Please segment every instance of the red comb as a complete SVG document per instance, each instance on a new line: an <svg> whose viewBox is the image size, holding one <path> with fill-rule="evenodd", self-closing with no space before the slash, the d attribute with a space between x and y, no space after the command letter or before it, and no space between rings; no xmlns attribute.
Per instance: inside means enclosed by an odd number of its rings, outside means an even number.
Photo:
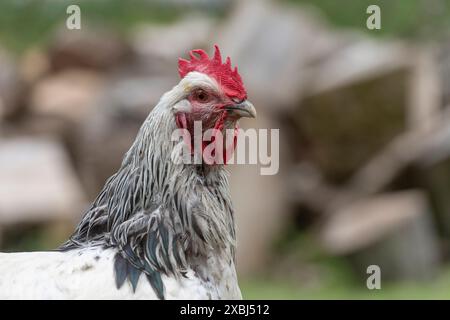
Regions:
<svg viewBox="0 0 450 320"><path fill-rule="evenodd" d="M247 94L240 76L236 67L232 70L230 57L227 57L226 62L222 63L221 53L218 46L216 44L213 58L211 60L208 55L204 50L200 49L193 50L189 52L190 60L179 58L179 73L181 78L183 78L190 72L195 71L203 73L215 78L224 91L227 96L241 100L246 99Z"/></svg>

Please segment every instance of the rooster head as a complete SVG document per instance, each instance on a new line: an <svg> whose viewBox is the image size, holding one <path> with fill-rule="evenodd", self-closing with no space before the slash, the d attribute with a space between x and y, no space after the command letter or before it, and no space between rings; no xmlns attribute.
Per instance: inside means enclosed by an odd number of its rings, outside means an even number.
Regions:
<svg viewBox="0 0 450 320"><path fill-rule="evenodd" d="M229 57L223 63L220 51L216 44L214 54L211 59L206 52L200 49L190 51L190 60L179 58L179 72L181 80L178 86L178 102L175 106L175 119L178 128L188 130L193 144L194 130L194 124L200 122L203 132L209 129L218 130L224 139L222 143L223 147L224 163L227 162L236 145L238 129L238 120L243 117L256 118L256 109L247 99L247 94L237 67L233 69ZM211 143L202 142L202 151ZM231 139L226 135L233 131ZM204 160L210 163L211 159L207 160L204 155ZM213 136L211 142L215 141Z"/></svg>

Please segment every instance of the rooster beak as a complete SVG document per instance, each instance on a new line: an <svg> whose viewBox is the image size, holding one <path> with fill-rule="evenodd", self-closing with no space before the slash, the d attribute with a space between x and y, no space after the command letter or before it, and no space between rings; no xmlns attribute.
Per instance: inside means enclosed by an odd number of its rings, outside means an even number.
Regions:
<svg viewBox="0 0 450 320"><path fill-rule="evenodd" d="M252 103L247 100L244 101L238 104L233 105L226 107L226 110L231 112L231 113L240 117L256 118L256 110Z"/></svg>

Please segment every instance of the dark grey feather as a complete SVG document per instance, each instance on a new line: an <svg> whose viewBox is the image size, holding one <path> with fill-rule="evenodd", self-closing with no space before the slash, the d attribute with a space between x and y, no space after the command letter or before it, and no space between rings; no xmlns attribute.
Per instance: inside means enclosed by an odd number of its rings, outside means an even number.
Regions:
<svg viewBox="0 0 450 320"><path fill-rule="evenodd" d="M130 268L129 269L128 278L132 286L133 292L135 292L137 287L138 281L142 271L136 268L132 267Z"/></svg>
<svg viewBox="0 0 450 320"><path fill-rule="evenodd" d="M125 281L128 271L128 263L118 252L115 257L114 265L115 277L116 286L119 290L120 289Z"/></svg>
<svg viewBox="0 0 450 320"><path fill-rule="evenodd" d="M160 300L164 300L164 286L162 281L161 276L158 272L151 272L150 274L146 274L148 280L154 290L156 294Z"/></svg>

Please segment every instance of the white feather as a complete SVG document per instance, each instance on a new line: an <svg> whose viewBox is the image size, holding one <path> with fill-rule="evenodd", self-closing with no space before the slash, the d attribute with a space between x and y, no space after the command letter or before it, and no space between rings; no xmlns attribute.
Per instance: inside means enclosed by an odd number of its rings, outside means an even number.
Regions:
<svg viewBox="0 0 450 320"><path fill-rule="evenodd" d="M0 253L0 299L157 299L155 292L142 274L134 294L131 285L128 281L119 289L116 288L113 272L113 259L116 252L114 249L88 248L63 252ZM238 286L234 267L215 261L214 272L221 272L220 281L207 283L198 278L192 270L188 270L187 278L176 279L162 276L166 292L166 299L241 299L241 294Z"/></svg>

